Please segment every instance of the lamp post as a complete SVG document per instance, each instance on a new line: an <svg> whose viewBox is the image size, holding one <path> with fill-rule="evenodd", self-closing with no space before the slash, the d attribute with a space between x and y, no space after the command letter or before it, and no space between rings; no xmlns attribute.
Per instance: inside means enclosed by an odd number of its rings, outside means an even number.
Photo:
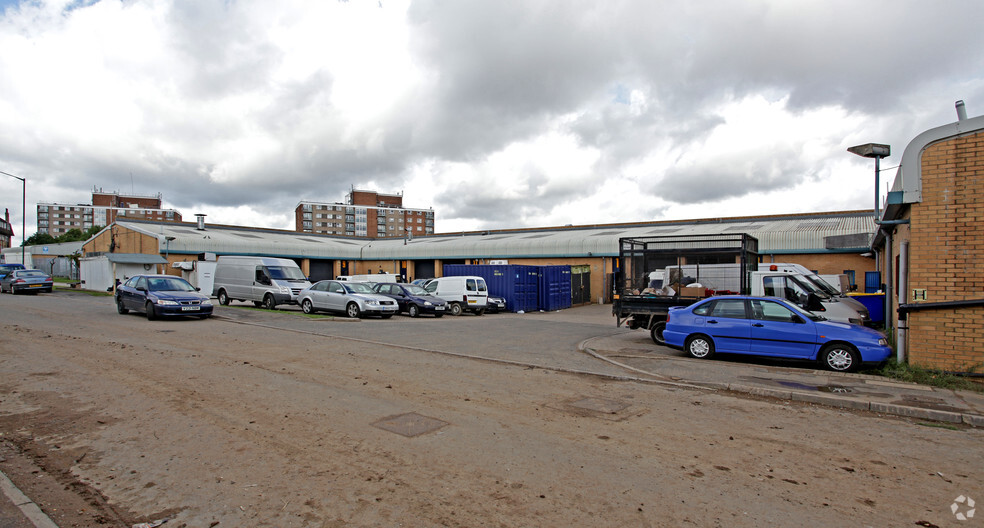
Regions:
<svg viewBox="0 0 984 528"><path fill-rule="evenodd" d="M883 222L880 216L879 192L880 162L881 158L890 156L891 150L889 145L870 143L851 147L846 150L852 153L867 158L874 158L875 162L874 209L874 220L879 229L884 229L883 224L892 222ZM885 306L886 330L890 330L890 316L893 291L892 282L892 239L890 230L885 230L887 248L885 262L886 271L885 276L886 294L884 306Z"/></svg>
<svg viewBox="0 0 984 528"><path fill-rule="evenodd" d="M21 243L22 251L22 260L21 264L27 267L25 255L26 245L26 179L1 171L0 173L14 178L20 180L22 183L22 245Z"/></svg>

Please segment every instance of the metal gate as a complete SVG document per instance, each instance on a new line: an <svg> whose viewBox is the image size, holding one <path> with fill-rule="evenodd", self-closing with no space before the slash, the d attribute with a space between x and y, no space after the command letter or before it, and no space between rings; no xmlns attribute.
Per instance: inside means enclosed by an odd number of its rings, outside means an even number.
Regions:
<svg viewBox="0 0 984 528"><path fill-rule="evenodd" d="M586 304L591 302L590 278L590 265L579 265L575 266L571 266L571 287L572 305Z"/></svg>

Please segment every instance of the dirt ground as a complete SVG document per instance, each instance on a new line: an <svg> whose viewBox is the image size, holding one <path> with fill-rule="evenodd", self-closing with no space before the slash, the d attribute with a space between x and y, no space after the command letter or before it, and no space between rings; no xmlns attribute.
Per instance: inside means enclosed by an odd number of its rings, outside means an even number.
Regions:
<svg viewBox="0 0 984 528"><path fill-rule="evenodd" d="M148 321L140 316L117 316L109 298L56 294L36 297L0 297L0 468L60 526L129 526L136 522L170 518L165 527L250 527L449 526L456 527L615 526L983 526L984 515L961 523L950 510L958 495L984 501L984 435L979 429L943 427L896 418L773 400L568 374L547 369L498 364L328 335L342 323L301 321L302 332L216 320ZM531 337L509 329L509 317L485 317L480 324L502 325L502 338L520 343ZM389 321L359 321L369 336L373 324L404 325L409 333L419 321L399 316ZM466 319L439 322L467 343ZM565 334L563 323L541 323L541 330ZM492 344L468 343L476 351Z"/></svg>

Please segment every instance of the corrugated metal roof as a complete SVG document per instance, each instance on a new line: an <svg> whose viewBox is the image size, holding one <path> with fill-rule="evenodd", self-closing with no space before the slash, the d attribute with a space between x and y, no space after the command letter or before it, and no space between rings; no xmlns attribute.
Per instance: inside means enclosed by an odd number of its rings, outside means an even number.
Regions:
<svg viewBox="0 0 984 528"><path fill-rule="evenodd" d="M303 258L356 260L451 259L478 258L545 258L591 256L618 256L618 238L663 235L679 236L744 232L759 239L759 254L846 251L866 251L875 226L872 211L689 221L659 223L615 225L440 235L421 237L408 241L401 239L361 239L314 235L307 233L207 225L203 231L181 224L159 224L139 222L118 222L120 226L158 238L161 252L192 254L202 253L262 255ZM835 245L863 238L867 242L855 246L845 247ZM175 237L169 243L167 237Z"/></svg>

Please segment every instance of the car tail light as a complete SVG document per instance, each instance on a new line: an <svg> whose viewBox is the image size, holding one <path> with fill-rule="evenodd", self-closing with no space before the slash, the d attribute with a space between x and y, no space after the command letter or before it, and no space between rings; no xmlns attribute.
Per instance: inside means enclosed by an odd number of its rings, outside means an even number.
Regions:
<svg viewBox="0 0 984 528"><path fill-rule="evenodd" d="M23 279L17 279L14 281L12 282L19 283L23 283L27 282Z"/></svg>

